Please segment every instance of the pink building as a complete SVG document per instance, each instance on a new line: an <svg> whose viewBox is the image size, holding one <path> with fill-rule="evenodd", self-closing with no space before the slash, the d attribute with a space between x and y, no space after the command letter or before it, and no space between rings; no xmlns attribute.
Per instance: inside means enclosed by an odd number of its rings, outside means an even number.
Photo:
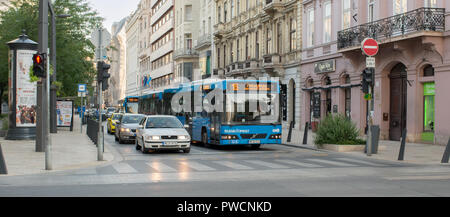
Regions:
<svg viewBox="0 0 450 217"><path fill-rule="evenodd" d="M399 140L403 129L407 128L407 140L411 142L421 142L426 141L438 144L446 144L450 136L450 56L449 23L450 0L394 0L390 1L380 0L313 0L303 2L303 29L302 78L302 112L303 122L318 122L329 113L342 113L352 119L363 132L366 126L366 118L370 110L361 90L361 73L365 67L365 58L360 49L362 40L368 37L376 39L380 44L380 51L376 57L376 68L374 94L375 104L373 110L374 124L381 127L381 139Z"/></svg>

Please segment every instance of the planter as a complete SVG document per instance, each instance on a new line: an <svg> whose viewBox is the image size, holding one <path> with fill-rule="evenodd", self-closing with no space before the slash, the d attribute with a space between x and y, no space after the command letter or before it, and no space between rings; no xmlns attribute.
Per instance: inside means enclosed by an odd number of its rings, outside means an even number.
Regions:
<svg viewBox="0 0 450 217"><path fill-rule="evenodd" d="M327 144L323 145L316 145L319 149L330 150L330 151L339 152L365 152L365 149L366 145L338 145ZM385 146L379 146L379 150L385 150L388 148Z"/></svg>

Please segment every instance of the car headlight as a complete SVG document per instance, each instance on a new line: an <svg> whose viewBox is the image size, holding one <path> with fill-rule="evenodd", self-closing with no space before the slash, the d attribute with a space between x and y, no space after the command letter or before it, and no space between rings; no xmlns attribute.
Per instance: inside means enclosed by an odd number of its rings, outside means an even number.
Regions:
<svg viewBox="0 0 450 217"><path fill-rule="evenodd" d="M147 141L156 140L160 140L160 136L145 136L145 140Z"/></svg>
<svg viewBox="0 0 450 217"><path fill-rule="evenodd" d="M183 135L182 136L178 136L178 139L181 140L186 140L191 139L187 136Z"/></svg>
<svg viewBox="0 0 450 217"><path fill-rule="evenodd" d="M121 132L131 132L131 130L127 128L121 128Z"/></svg>

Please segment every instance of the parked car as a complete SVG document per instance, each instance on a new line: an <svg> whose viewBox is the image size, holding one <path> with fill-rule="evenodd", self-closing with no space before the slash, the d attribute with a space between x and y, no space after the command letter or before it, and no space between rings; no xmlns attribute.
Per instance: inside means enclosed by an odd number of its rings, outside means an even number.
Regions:
<svg viewBox="0 0 450 217"><path fill-rule="evenodd" d="M121 116L121 117L116 123L115 140L122 144L125 142L134 142L136 137L136 130L141 122L145 117L145 115L133 114L125 114Z"/></svg>
<svg viewBox="0 0 450 217"><path fill-rule="evenodd" d="M118 121L119 121L123 114L119 113L113 113L110 118L107 119L107 130L108 134L114 134L116 131L116 126Z"/></svg>
<svg viewBox="0 0 450 217"><path fill-rule="evenodd" d="M190 145L191 139L189 134L180 121L174 116L146 116L141 122L136 134L136 138L135 143L137 150L142 150L143 153L147 153L152 150L181 150L185 153L189 153L191 148Z"/></svg>

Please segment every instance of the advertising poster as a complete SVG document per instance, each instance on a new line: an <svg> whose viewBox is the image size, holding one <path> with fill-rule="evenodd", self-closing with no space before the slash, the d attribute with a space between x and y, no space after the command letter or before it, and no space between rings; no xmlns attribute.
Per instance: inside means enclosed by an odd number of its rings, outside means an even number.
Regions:
<svg viewBox="0 0 450 217"><path fill-rule="evenodd" d="M73 102L71 101L57 101L57 126L60 127L69 127L71 126L73 111L72 113L73 106Z"/></svg>
<svg viewBox="0 0 450 217"><path fill-rule="evenodd" d="M17 50L17 72L16 87L17 85L16 94L16 127L36 127L36 120L37 98L37 82L31 83L29 73L31 68L33 64L32 58L36 51L28 50Z"/></svg>

